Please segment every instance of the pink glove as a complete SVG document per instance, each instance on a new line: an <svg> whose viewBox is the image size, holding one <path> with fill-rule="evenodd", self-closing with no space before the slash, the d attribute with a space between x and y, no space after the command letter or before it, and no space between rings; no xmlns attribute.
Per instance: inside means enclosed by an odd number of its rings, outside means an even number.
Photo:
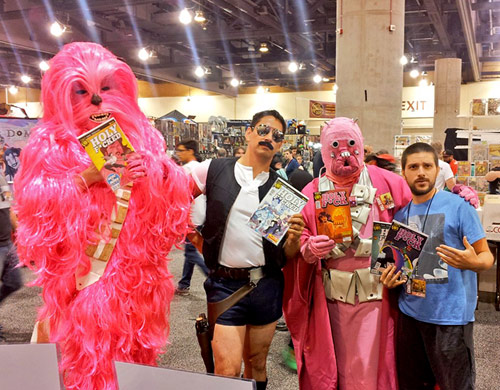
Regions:
<svg viewBox="0 0 500 390"><path fill-rule="evenodd" d="M323 258L336 246L335 241L330 239L327 235L320 235L318 236L312 236L303 244L301 248L301 252L303 256L305 261L309 263L314 263Z"/></svg>
<svg viewBox="0 0 500 390"><path fill-rule="evenodd" d="M462 197L467 201L474 207L477 209L479 206L479 198L476 192L472 187L466 186L462 184L456 184L453 188L452 193L457 194Z"/></svg>
<svg viewBox="0 0 500 390"><path fill-rule="evenodd" d="M146 176L146 166L145 168L143 157L137 153L132 153L127 159L128 162L127 167L127 174L132 180L135 179Z"/></svg>

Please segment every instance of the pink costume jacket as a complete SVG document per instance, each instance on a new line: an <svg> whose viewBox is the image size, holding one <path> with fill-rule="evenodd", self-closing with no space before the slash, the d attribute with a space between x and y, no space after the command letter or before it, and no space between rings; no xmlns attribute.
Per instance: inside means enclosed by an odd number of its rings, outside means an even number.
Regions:
<svg viewBox="0 0 500 390"><path fill-rule="evenodd" d="M295 347L299 380L301 390L311 389L318 390L336 389L349 390L397 390L394 345L394 329L397 312L397 298L384 289L384 300L360 303L353 305L337 301L327 301L322 283L321 263L309 264L299 257L293 261L289 261L284 269L285 279L284 313ZM410 201L411 193L404 179L399 176L375 166L367 166L372 186L377 189L376 196L390 192L394 200L395 207L381 212L375 201L368 220L361 230L360 237L369 239L372 235L372 220L391 222L396 212ZM303 243L309 236L317 234L316 229L313 193L318 190L318 179L316 178L304 188L303 192L310 200L302 212L306 225L302 238ZM360 268L370 267L370 257L354 257L354 250L349 249L344 257L328 261L327 267L351 272Z"/></svg>

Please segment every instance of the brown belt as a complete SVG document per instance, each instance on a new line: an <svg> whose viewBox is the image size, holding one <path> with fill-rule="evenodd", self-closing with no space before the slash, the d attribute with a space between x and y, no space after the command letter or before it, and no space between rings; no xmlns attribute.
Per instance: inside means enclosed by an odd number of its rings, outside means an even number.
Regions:
<svg viewBox="0 0 500 390"><path fill-rule="evenodd" d="M250 271L259 268L263 268L261 267L237 268L226 267L219 264L216 269L213 271L212 275L223 278L237 280L250 280Z"/></svg>

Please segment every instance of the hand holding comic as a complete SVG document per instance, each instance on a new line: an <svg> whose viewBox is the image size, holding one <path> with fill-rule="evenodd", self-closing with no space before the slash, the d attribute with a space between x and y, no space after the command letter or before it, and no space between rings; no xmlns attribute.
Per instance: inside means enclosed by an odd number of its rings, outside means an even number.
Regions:
<svg viewBox="0 0 500 390"><path fill-rule="evenodd" d="M287 258L291 258L295 256L299 252L300 248L300 237L304 229L305 224L303 218L302 214L298 213L291 216L289 220L288 219L289 228L287 232L287 238L284 247Z"/></svg>
<svg viewBox="0 0 500 390"><path fill-rule="evenodd" d="M331 239L325 235L321 235L317 236L312 236L303 244L301 248L301 252L306 262L313 263L318 261L323 258L331 252L336 245L335 241Z"/></svg>
<svg viewBox="0 0 500 390"><path fill-rule="evenodd" d="M100 181L104 179L100 172L93 163L87 168L78 175L75 176L75 182L80 190L84 191L93 184Z"/></svg>
<svg viewBox="0 0 500 390"><path fill-rule="evenodd" d="M397 268L394 264L388 264L386 268L383 271L380 277L380 281L386 288L392 289L399 286L403 284L407 281L406 277L401 278L402 271L395 272Z"/></svg>
<svg viewBox="0 0 500 390"><path fill-rule="evenodd" d="M147 172L146 168L144 164L144 160L142 156L135 152L127 155L127 160L126 175L133 180L146 176Z"/></svg>

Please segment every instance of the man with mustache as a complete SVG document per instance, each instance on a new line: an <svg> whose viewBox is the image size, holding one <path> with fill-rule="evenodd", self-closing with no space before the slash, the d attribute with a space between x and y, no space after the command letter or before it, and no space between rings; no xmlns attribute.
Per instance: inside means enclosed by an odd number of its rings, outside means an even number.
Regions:
<svg viewBox="0 0 500 390"><path fill-rule="evenodd" d="M491 268L494 258L489 250L485 234L477 213L466 201L455 195L435 189L435 182L439 172L438 155L429 144L417 143L408 147L402 154L402 172L412 192L412 200L407 206L396 213L395 219L429 235L409 281L400 280L401 271L395 273L394 267L386 268L380 279L389 289L406 284L399 297L399 312L397 331L397 367L400 390L431 390L437 383L441 390L474 390L475 372L474 366L473 327L474 315L477 299L477 272ZM417 280L425 281L425 297L412 293Z"/></svg>
<svg viewBox="0 0 500 390"><path fill-rule="evenodd" d="M262 273L256 288L218 318L215 326L212 344L216 375L240 377L242 359L245 367L243 377L255 379L257 383L257 390L264 390L267 384L266 359L278 320L282 314L283 280L282 268L286 258L291 258L299 252L301 235L304 224L300 213L289 219L290 226L286 239L276 246L251 229L247 223L259 204L279 175L269 168L273 157L283 144L285 125L283 117L274 109L255 114L245 134L248 145L243 157L216 159L203 162L193 169L192 176L196 185L194 196L204 193L207 199L206 222L201 232L203 237L203 254L206 264L211 272L204 285L208 302L217 302L229 296L250 281L253 276Z"/></svg>

